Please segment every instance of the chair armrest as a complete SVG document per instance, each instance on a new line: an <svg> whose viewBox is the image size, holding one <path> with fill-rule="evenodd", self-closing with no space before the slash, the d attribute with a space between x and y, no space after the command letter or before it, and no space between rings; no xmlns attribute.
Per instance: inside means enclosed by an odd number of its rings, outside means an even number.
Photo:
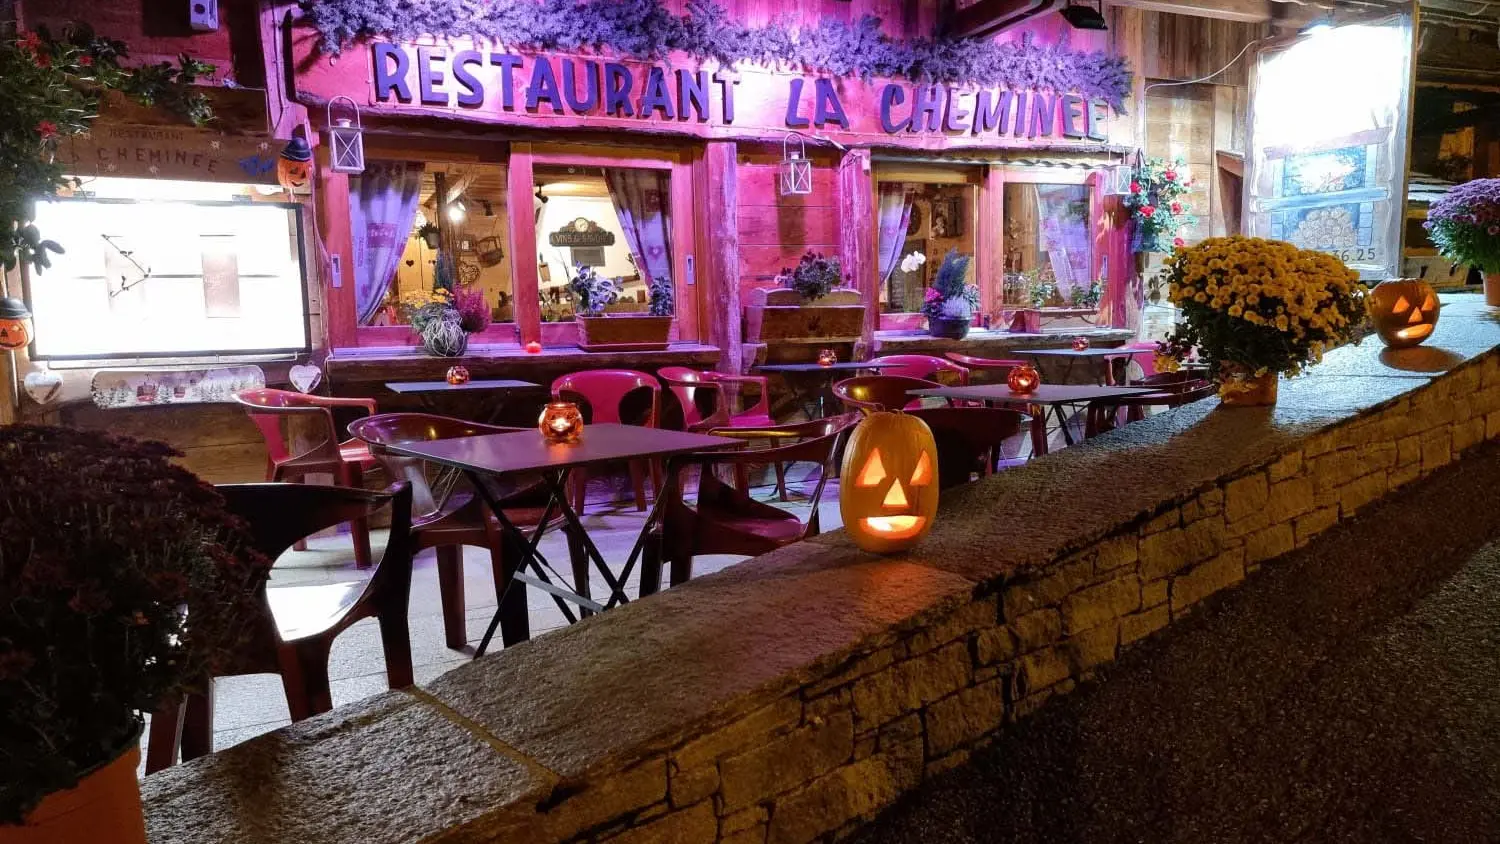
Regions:
<svg viewBox="0 0 1500 844"><path fill-rule="evenodd" d="M377 400L370 398L317 397L317 406L332 408L363 408L368 416L377 413Z"/></svg>

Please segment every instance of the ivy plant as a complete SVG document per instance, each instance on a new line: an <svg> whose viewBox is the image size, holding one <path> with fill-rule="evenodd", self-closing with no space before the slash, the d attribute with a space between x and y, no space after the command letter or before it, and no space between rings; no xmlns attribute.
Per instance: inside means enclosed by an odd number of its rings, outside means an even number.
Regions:
<svg viewBox="0 0 1500 844"><path fill-rule="evenodd" d="M50 265L49 253L61 253L64 249L55 241L45 239L33 222L35 202L74 185L55 155L62 139L87 133L98 115L100 104L107 91L117 91L142 104L164 107L201 126L213 117L206 99L193 82L214 72L213 66L180 55L178 65L163 63L138 67L123 66L129 55L125 43L97 36L86 24L72 24L56 38L42 28L0 42L0 164L0 264L8 271L25 262L39 273Z"/></svg>

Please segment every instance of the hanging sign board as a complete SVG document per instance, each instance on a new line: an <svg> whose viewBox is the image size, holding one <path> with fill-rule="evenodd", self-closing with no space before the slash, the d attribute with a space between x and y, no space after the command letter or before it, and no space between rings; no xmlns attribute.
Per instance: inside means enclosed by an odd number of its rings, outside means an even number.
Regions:
<svg viewBox="0 0 1500 844"><path fill-rule="evenodd" d="M70 137L59 145L58 156L71 174L83 177L109 176L255 184L276 184L276 157L280 147L263 137L226 135L190 128L118 124L100 121L88 134Z"/></svg>
<svg viewBox="0 0 1500 844"><path fill-rule="evenodd" d="M676 55L660 62L576 55L524 53L479 41L418 44L375 42L353 45L334 61L317 50L317 33L307 28L294 29L292 51L298 100L312 106L347 93L373 114L437 116L478 123L557 128L609 128L710 138L779 138L792 129L851 143L875 143L933 149L964 147L1095 146L1107 140L1112 109L1107 101L1064 92L936 84L892 79L824 76L755 67L729 68Z"/></svg>
<svg viewBox="0 0 1500 844"><path fill-rule="evenodd" d="M1410 17L1397 15L1377 22L1329 28L1269 46L1258 53L1252 66L1249 151L1245 164L1244 223L1247 235L1286 240L1301 248L1332 253L1367 280L1400 276L1408 148L1407 114L1411 94L1412 30Z"/></svg>

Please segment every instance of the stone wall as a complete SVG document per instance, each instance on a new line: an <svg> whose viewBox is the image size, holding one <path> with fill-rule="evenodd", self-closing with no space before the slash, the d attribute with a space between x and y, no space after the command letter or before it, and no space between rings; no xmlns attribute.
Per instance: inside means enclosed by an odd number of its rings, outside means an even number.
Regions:
<svg viewBox="0 0 1500 844"><path fill-rule="evenodd" d="M802 543L452 671L425 689L389 693L145 780L152 841L196 841L552 841L793 843L826 840L868 819L922 779L965 761L976 747L1088 678L1096 667L1387 492L1428 474L1484 440L1500 436L1500 328L1469 298L1449 303L1431 347L1393 355L1373 343L1337 351L1309 377L1286 383L1277 409L1215 410L1212 400L1158 416L947 495L932 537L907 557L884 559L860 553L839 533Z"/></svg>

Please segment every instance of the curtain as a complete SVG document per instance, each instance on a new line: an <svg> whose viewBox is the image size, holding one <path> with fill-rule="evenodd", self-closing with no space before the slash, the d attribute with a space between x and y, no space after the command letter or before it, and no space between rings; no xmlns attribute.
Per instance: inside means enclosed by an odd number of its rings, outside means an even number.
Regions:
<svg viewBox="0 0 1500 844"><path fill-rule="evenodd" d="M882 284L888 279L900 260L913 203L913 194L904 183L888 183L879 184L877 213L878 235L878 270Z"/></svg>
<svg viewBox="0 0 1500 844"><path fill-rule="evenodd" d="M648 285L657 277L672 280L670 229L670 174L666 171L643 169L606 168L604 172L610 195L628 246L644 282Z"/></svg>
<svg viewBox="0 0 1500 844"><path fill-rule="evenodd" d="M422 165L418 163L368 161L364 173L350 178L350 197L356 303L359 325L372 324L393 280L413 226L420 190Z"/></svg>
<svg viewBox="0 0 1500 844"><path fill-rule="evenodd" d="M1039 250L1046 255L1060 289L1065 297L1075 287L1086 287L1092 282L1092 240L1089 228L1088 187L1080 185L1049 185L1039 184L1034 186L1040 226Z"/></svg>

